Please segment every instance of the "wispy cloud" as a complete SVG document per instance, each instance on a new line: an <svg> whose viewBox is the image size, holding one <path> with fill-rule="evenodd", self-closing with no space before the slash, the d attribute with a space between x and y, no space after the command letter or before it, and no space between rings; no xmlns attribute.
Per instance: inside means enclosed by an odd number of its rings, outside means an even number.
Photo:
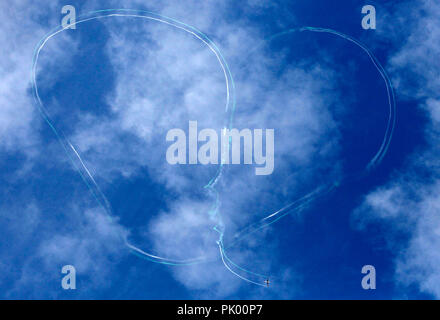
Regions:
<svg viewBox="0 0 440 320"><path fill-rule="evenodd" d="M389 65L393 71L395 84L401 98L418 103L419 112L426 114L428 120L424 134L426 145L422 148L418 148L407 159L399 172L395 172L389 182L367 195L362 205L356 211L355 216L359 223L364 226L372 221L388 222L387 229L391 231L386 238L396 257L396 280L401 285L416 284L421 291L440 297L439 258L439 213L440 203L438 199L440 171L438 145L440 141L440 133L438 129L440 124L440 97L438 92L440 88L438 56L440 52L440 7L438 2L426 0L421 2L408 1L398 5L395 12L396 20L402 24L407 33L403 42L393 44L400 49L390 58ZM395 232L403 233L409 238L409 242L402 242L402 237L395 237Z"/></svg>

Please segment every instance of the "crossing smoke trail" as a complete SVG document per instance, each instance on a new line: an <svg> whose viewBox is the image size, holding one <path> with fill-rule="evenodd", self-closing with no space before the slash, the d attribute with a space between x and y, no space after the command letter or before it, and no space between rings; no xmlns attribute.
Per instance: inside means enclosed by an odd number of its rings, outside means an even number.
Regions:
<svg viewBox="0 0 440 320"><path fill-rule="evenodd" d="M388 149L392 138L396 121L396 106L393 88L386 72L372 52L364 45L352 37L330 29L306 27L289 30L276 34L267 39L264 43L281 36L296 32L301 32L305 31L326 33L336 35L353 43L362 49L367 54L385 82L387 91L389 108L389 116L384 138L378 151L368 164L364 171L352 176L343 178L331 184L318 187L313 191L260 220L252 224L235 234L230 244L225 248L223 241L225 227L219 210L220 202L218 192L215 187L222 175L223 163L219 164L217 171L205 187L207 191L214 195L215 200L208 213L215 225L214 230L219 233L218 245L221 259L225 267L232 273L239 278L255 285L264 286L262 278L267 279L266 275L255 273L236 264L226 255L226 249L234 246L242 239L251 234L276 222L288 215L302 210L317 199L331 192L346 182L359 179L380 164ZM236 106L234 81L227 63L217 46L204 34L195 28L171 18L147 11L126 9L110 9L91 12L78 18L75 24L80 24L92 20L113 17L130 17L147 19L165 24L187 32L204 43L215 56L220 65L224 75L226 88L226 95L225 114L226 118L224 128L232 128L233 118ZM36 71L40 52L49 40L69 27L59 27L50 32L38 43L34 52L31 79L34 96L39 112L56 136L73 166L99 204L105 211L110 220L114 215L109 202L83 161L79 153L62 132L56 128L40 98L36 78ZM182 260L171 259L149 253L135 246L124 236L123 240L128 249L135 255L153 262L168 265L190 265L209 261L205 256ZM239 272L246 274L246 276L240 274Z"/></svg>

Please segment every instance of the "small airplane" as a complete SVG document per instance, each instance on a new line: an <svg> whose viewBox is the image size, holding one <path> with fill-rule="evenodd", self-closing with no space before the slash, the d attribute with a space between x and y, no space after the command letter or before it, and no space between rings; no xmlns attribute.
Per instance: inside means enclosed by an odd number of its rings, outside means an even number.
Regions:
<svg viewBox="0 0 440 320"><path fill-rule="evenodd" d="M268 288L270 283L269 279L267 279L264 281L267 286Z"/></svg>

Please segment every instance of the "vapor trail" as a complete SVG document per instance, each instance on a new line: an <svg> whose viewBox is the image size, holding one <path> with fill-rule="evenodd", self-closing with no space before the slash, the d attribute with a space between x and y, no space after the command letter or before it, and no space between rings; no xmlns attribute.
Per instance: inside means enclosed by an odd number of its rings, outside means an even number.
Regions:
<svg viewBox="0 0 440 320"><path fill-rule="evenodd" d="M362 171L342 178L332 184L319 186L315 190L296 200L288 204L282 208L268 215L256 222L251 224L235 234L232 238L232 241L227 248L232 247L245 237L278 221L282 218L293 213L298 212L317 199L333 191L340 186L350 181L356 181L363 177L380 164L387 152L393 135L396 123L396 104L394 91L388 74L373 53L362 43L350 36L334 30L325 28L307 27L302 27L287 30L273 35L262 42L249 52L251 53L263 45L276 38L296 32L301 32L306 31L332 34L340 37L353 43L359 47L366 53L384 81L386 86L389 109L389 113L386 130L380 148ZM253 273L251 271L243 270L249 273Z"/></svg>
<svg viewBox="0 0 440 320"><path fill-rule="evenodd" d="M176 28L185 31L204 43L215 56L221 67L225 79L226 93L225 115L230 114L226 121L225 128L231 128L235 106L235 87L231 73L226 61L217 47L205 34L193 27L171 18L147 11L142 10L120 9L109 9L90 12L78 18L76 22L64 27L60 26L54 29L44 36L38 43L34 51L31 78L32 85L34 96L39 112L54 133L61 144L69 159L94 197L105 211L109 219L112 219L113 213L109 202L85 164L79 153L76 149L59 128L57 129L50 117L40 97L36 79L38 60L41 51L47 42L53 37L67 29L72 25L77 25L92 20L113 17L130 17L147 19L165 24ZM142 256L154 262L171 265L186 265L200 262L206 260L205 257L183 260L171 259L152 254L144 251L132 244L124 237L123 241L130 250L134 253ZM211 217L216 221L216 230L223 230L224 226L218 211L219 203L218 191L214 188L218 180L221 175L223 164L220 164L216 174L206 186L209 191L215 194L216 201L210 212Z"/></svg>
<svg viewBox="0 0 440 320"><path fill-rule="evenodd" d="M219 63L224 74L226 90L226 97L225 114L227 118L223 129L232 128L233 118L236 106L234 81L228 65L217 46L204 34L195 28L171 18L147 11L126 9L109 9L105 10L94 11L79 17L75 24L79 24L96 19L111 17L131 17L147 19L165 24L187 32L202 42L212 51ZM56 129L39 95L36 77L36 73L39 55L47 41L68 28L59 26L50 32L40 40L34 52L31 79L34 96L39 112L56 136L74 167L94 197L106 212L108 217L112 219L113 213L109 201L99 187L93 176L85 164L76 148L72 145L60 129ZM306 27L283 31L270 37L266 42L286 34L299 31L322 32L337 35L357 45L368 55L386 83L390 113L384 139L381 146L375 155L368 163L366 171L374 168L381 162L387 151L393 134L396 121L396 107L394 93L390 80L386 72L377 59L366 46L349 36L330 29ZM250 225L237 233L229 247L235 244L239 240L279 220L289 214L301 210L318 198L340 186L342 182L349 179L343 179L333 184L319 187L301 198L268 215L259 221ZM262 283L254 281L233 271L230 265L251 276L267 277L238 266L226 254L223 242L225 227L219 209L220 203L219 194L215 187L222 175L223 163L220 163L216 172L205 187L210 192L214 194L216 200L208 213L215 222L214 230L220 234L217 243L219 247L221 260L227 269L239 278L255 285L264 286ZM124 236L123 240L125 244L133 253L150 261L168 265L189 265L207 261L206 257L199 257L191 259L180 260L163 257L149 253L133 245Z"/></svg>

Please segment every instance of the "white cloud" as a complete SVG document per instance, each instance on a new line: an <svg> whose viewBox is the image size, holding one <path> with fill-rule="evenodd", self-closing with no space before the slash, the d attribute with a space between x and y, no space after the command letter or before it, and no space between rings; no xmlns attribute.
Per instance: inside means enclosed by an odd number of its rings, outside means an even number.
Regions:
<svg viewBox="0 0 440 320"><path fill-rule="evenodd" d="M386 235L390 248L395 249L396 279L398 284L404 286L416 284L422 292L433 294L436 298L440 297L440 256L438 252L440 231L439 226L440 222L438 214L440 206L439 194L440 188L439 152L438 147L440 140L439 120L440 100L439 92L440 86L440 66L437 61L440 50L440 4L436 1L425 0L421 2L408 1L398 5L394 14L389 14L389 18L393 18L405 29L404 44L394 43L399 49L390 59L389 65L392 69L394 82L397 87L397 93L402 98L419 103L419 112L426 113L428 121L425 131L426 146L417 148L406 160L399 172L394 173L389 182L367 195L363 203L356 211L354 216L360 226L365 227L372 221L388 222L386 230L391 231ZM395 231L402 232L409 237L408 243L402 243L402 237L394 238Z"/></svg>
<svg viewBox="0 0 440 320"><path fill-rule="evenodd" d="M3 293L4 297L37 298L60 297L64 291L60 289L61 273L61 267L65 265L74 265L76 272L77 278L83 280L79 289L79 295L87 294L87 290L102 290L112 283L108 279L108 275L114 271L115 266L119 260L126 256L127 252L122 239L127 235L127 231L118 224L116 220L111 221L101 209L74 208L70 207L59 211L66 215L59 221L57 215L50 216L47 212L32 205L20 217L14 216L15 223L8 227L12 238L16 238L9 249L0 251L1 260L10 261L6 274L8 285L4 287L9 289ZM20 214L24 212L18 206L17 210ZM9 209L8 211L13 214L18 213ZM2 207L0 211L5 212L6 208Z"/></svg>
<svg viewBox="0 0 440 320"><path fill-rule="evenodd" d="M113 256L123 254L124 250L123 239L127 232L115 221L110 220L108 216L100 209L88 209L84 210L78 210L75 215L78 220L74 226L68 224L57 233L53 234L52 237L41 242L37 253L44 261L47 268L51 268L56 265L70 264L74 265L79 274L92 274L101 280L108 271Z"/></svg>
<svg viewBox="0 0 440 320"><path fill-rule="evenodd" d="M0 27L1 31L0 40L7 49L0 54L0 74L2 81L0 87L0 146L6 151L15 152L19 151L31 156L38 152L38 131L41 118L38 113L30 89L30 84L33 52L37 43L49 30L49 26L44 26L39 20L54 11L57 3L30 5L28 1L16 1L12 3L3 2L0 6ZM60 66L63 60L68 61L61 47L48 46L47 50L51 56L49 60L42 59L42 65L56 64ZM50 25L55 25L58 21L58 16L49 16ZM43 83L51 80L47 77L43 77Z"/></svg>
<svg viewBox="0 0 440 320"><path fill-rule="evenodd" d="M391 58L389 62L389 66L394 74L393 80L400 95L404 95L409 99L427 98L437 96L440 89L440 83L437 76L440 72L440 66L438 62L438 57L440 54L440 31L439 27L440 5L437 1L429 0L422 1L407 1L398 5L390 19L398 22L398 28L394 29L393 24L388 27L392 29L389 36L395 36L397 32L401 34L397 37L402 37L401 29L405 30L405 38L404 43L401 47Z"/></svg>

